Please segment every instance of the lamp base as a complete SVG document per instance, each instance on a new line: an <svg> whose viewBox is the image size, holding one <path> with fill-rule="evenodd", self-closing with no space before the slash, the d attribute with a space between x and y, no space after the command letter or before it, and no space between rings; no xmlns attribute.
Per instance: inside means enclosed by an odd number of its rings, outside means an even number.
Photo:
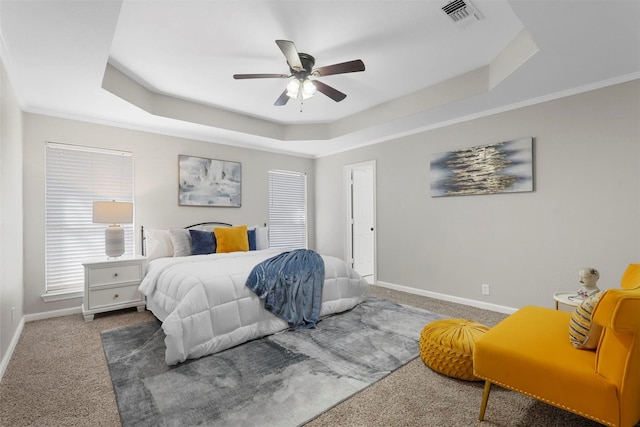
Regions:
<svg viewBox="0 0 640 427"><path fill-rule="evenodd" d="M125 253L124 236L124 229L119 226L114 224L115 225L111 225L105 229L105 252L108 257L112 257L116 258L121 256Z"/></svg>

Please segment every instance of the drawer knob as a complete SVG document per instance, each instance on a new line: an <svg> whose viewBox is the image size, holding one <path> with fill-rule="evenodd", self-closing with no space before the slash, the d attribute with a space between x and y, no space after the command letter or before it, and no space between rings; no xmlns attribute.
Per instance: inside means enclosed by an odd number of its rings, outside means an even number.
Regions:
<svg viewBox="0 0 640 427"><path fill-rule="evenodd" d="M116 294L114 295L114 299L116 299L120 296L117 294Z"/></svg>
<svg viewBox="0 0 640 427"><path fill-rule="evenodd" d="M116 278L118 277L118 273L114 273L113 277Z"/></svg>

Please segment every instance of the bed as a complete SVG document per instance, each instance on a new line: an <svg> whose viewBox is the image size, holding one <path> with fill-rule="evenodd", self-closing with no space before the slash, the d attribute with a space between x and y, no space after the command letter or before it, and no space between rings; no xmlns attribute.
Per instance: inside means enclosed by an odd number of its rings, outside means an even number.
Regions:
<svg viewBox="0 0 640 427"><path fill-rule="evenodd" d="M237 237L238 228L226 223L202 223L182 229L162 230L142 229L143 252L149 259L146 274L138 289L147 297L147 308L162 322L166 347L165 360L167 364L172 365L218 352L248 341L288 329L288 323L265 309L262 300L244 284L254 266L287 250L268 246L268 228L258 226L246 228L249 250L202 253L202 249L198 247L200 236L216 235L233 231ZM320 317L349 310L361 302L369 284L341 259L331 256L321 255L325 268ZM217 249L229 249L219 246L223 241L219 237Z"/></svg>

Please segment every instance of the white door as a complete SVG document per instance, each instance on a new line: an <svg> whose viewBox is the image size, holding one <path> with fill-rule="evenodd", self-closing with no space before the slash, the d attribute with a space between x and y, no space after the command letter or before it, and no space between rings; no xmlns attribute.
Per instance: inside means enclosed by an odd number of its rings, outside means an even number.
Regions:
<svg viewBox="0 0 640 427"><path fill-rule="evenodd" d="M375 261L375 201L374 166L371 162L363 165L352 166L351 171L351 240L351 254L353 261L353 267L357 272L371 283L374 283Z"/></svg>

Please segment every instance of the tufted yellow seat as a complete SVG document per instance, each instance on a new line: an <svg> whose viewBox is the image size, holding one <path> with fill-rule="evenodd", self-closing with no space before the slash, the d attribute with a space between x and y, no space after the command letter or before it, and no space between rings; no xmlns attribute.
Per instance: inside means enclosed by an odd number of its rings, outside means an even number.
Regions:
<svg viewBox="0 0 640 427"><path fill-rule="evenodd" d="M451 377L466 380L476 381L481 380L473 375L473 347L478 338L484 334L489 328L479 323L463 319L440 319L427 324L423 329L420 338L420 355L425 364L435 371Z"/></svg>
<svg viewBox="0 0 640 427"><path fill-rule="evenodd" d="M604 292L593 312L593 322L603 326L603 332L596 350L578 350L571 345L568 333L568 327L571 314L546 308L527 306L514 313L495 326L477 341L474 352L474 375L486 380L479 419L483 420L492 383L518 392L609 426L631 427L640 420L640 264L631 264L623 276L620 289L609 289Z"/></svg>

